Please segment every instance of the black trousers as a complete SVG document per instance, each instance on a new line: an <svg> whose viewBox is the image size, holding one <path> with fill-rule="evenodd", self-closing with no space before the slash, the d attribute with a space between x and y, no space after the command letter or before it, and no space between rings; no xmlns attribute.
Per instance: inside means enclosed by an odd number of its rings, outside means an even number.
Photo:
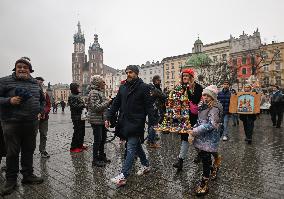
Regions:
<svg viewBox="0 0 284 199"><path fill-rule="evenodd" d="M202 176L208 178L210 177L210 173L212 168L212 162L211 155L215 156L213 155L215 154L211 152L201 151L200 150L199 155L202 161L203 165L203 172Z"/></svg>
<svg viewBox="0 0 284 199"><path fill-rule="evenodd" d="M281 126L281 124L283 117L283 111L271 111L271 117L274 127L275 125L279 127Z"/></svg>
<svg viewBox="0 0 284 199"><path fill-rule="evenodd" d="M0 124L0 164L1 162L2 157L5 157L6 155L5 141L4 140L3 132L1 124L1 121Z"/></svg>
<svg viewBox="0 0 284 199"><path fill-rule="evenodd" d="M243 124L245 133L247 140L252 140L252 136L254 127L254 119L247 117L247 118L243 120Z"/></svg>
<svg viewBox="0 0 284 199"><path fill-rule="evenodd" d="M73 124L74 133L73 134L71 145L71 149L77 148L81 148L83 146L85 133L85 120L72 120Z"/></svg>
<svg viewBox="0 0 284 199"><path fill-rule="evenodd" d="M104 125L98 125L92 124L91 127L92 125L94 139L93 148L93 159L95 160L97 159L101 156L105 156L104 150L104 146L106 141L107 131Z"/></svg>
<svg viewBox="0 0 284 199"><path fill-rule="evenodd" d="M10 182L16 182L19 169L19 153L21 153L21 172L24 177L26 177L33 174L33 156L36 146L37 125L36 121L26 121L24 122L2 122L2 126L4 134L4 138L6 145L7 152L6 159L6 164L7 168L6 175L6 180Z"/></svg>

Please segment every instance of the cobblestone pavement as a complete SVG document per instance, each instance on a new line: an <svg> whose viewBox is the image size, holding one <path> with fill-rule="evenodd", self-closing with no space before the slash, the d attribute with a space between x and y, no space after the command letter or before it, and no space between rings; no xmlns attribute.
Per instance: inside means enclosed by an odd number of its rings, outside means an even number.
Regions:
<svg viewBox="0 0 284 199"><path fill-rule="evenodd" d="M112 161L106 168L92 168L91 164L92 160L92 148L89 147L88 151L78 154L71 155L69 151L70 142L72 134L72 124L70 120L70 113L68 111L64 114L60 113L50 115L47 151L52 155L50 159L42 161L37 148L34 158L35 173L43 176L46 180L43 184L35 186L22 186L20 182L21 174L19 177L17 191L11 195L3 197L12 199L19 198L33 199L50 198L143 198L165 198L169 199L184 198L195 198L193 191L195 185L201 174L201 166L192 162L196 154L194 148L190 145L189 156L185 163L184 172L178 173L172 167L179 150L179 139L177 135L160 135L161 139L160 142L162 147L159 149L150 149L145 146L152 168L151 173L145 176L139 177L133 174L129 178L127 185L121 188L117 188L108 180L113 176L118 174L122 165L123 147L117 139L111 143L106 144L108 156ZM284 198L284 128L278 130L272 126L268 115L261 115L261 118L256 121L256 126L252 145L245 144L244 139L244 133L241 122L239 127L233 127L230 123L230 140L226 142L221 143L220 149L223 159L219 177L216 181L210 183L210 193L204 198ZM85 142L88 146L92 146L92 135L91 128L87 128ZM0 176L0 185L4 182L4 172ZM137 161L133 169L138 170L140 163Z"/></svg>

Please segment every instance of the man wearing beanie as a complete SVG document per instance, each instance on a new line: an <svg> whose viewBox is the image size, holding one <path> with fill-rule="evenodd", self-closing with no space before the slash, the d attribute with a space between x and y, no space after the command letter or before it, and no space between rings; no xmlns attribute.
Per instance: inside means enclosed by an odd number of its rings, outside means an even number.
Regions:
<svg viewBox="0 0 284 199"><path fill-rule="evenodd" d="M202 177L195 191L198 196L207 194L209 190L208 187L209 177L212 180L217 178L211 178L214 174L216 175L219 166L215 160L212 167L211 155L218 153L218 147L220 138L220 134L222 111L222 106L217 100L217 96L218 90L215 85L210 85L204 89L202 93L203 97L202 101L199 106L198 117L198 122L189 133L194 137L193 142L194 147L199 150L199 155L202 160L203 168L203 172Z"/></svg>
<svg viewBox="0 0 284 199"><path fill-rule="evenodd" d="M197 121L198 115L198 105L201 99L203 90L202 86L195 82L194 78L195 74L193 69L189 68L187 68L182 70L181 79L181 85L185 92L187 90L188 99L190 100L190 111L189 115L191 126L195 125ZM181 171L183 167L183 162L184 160L187 156L189 145L188 139L188 135L186 134L181 134L181 141L180 152L178 156L178 160L177 162L173 164L173 167L177 168L177 171ZM199 156L195 157L195 162L200 161Z"/></svg>
<svg viewBox="0 0 284 199"><path fill-rule="evenodd" d="M73 129L74 129L70 150L70 152L74 153L78 153L81 152L87 148L82 144L84 143L85 129L85 120L81 120L81 116L82 112L85 107L85 104L82 98L79 94L80 94L79 85L76 83L71 83L70 86L71 93L69 97L68 98L68 103L70 107L71 114L71 118L73 123Z"/></svg>
<svg viewBox="0 0 284 199"><path fill-rule="evenodd" d="M139 72L139 68L134 65L130 65L125 70L127 77L126 83L120 86L119 90L115 98L107 115L107 119L105 122L105 126L108 128L110 125L109 121L112 119L119 110L119 114L118 123L116 127L126 140L126 156L121 173L117 176L110 180L118 186L126 185L126 180L129 175L134 161L135 155L139 157L142 165L141 169L137 173L137 175L142 175L147 173L150 171L149 162L146 157L146 155L142 147L142 144L144 140L144 132L146 117L148 114L149 126L153 125L155 121L153 117L153 103L151 103L150 91L150 87L141 80L138 76Z"/></svg>
<svg viewBox="0 0 284 199"><path fill-rule="evenodd" d="M6 161L7 170L6 173L6 181L1 190L1 195L6 195L12 193L17 185L17 178L19 170L19 154L21 151L21 172L23 176L22 184L39 184L43 182L42 178L38 177L33 174L33 156L36 145L37 125L37 121L44 108L44 97L42 94L40 87L35 79L30 75L33 71L30 59L26 57L23 57L16 61L12 75L4 77L0 79L0 118L7 150Z"/></svg>

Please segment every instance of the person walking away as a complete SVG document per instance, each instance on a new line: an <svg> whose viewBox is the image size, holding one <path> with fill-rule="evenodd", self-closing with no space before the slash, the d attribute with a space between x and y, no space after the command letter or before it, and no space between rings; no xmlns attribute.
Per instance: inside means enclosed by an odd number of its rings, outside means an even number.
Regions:
<svg viewBox="0 0 284 199"><path fill-rule="evenodd" d="M279 86L275 85L272 86L273 91L271 97L271 105L270 109L271 115L271 119L274 127L275 126L277 128L281 128L281 123L283 119L284 103L284 96L280 90L279 91Z"/></svg>
<svg viewBox="0 0 284 199"><path fill-rule="evenodd" d="M127 154L120 174L110 180L118 186L125 185L130 173L134 160L136 154L141 162L142 166L137 173L139 175L143 175L150 172L149 162L143 149L142 144L144 140L144 132L146 117L148 114L148 125L153 125L155 120L153 114L153 104L151 103L150 90L149 85L145 84L142 79L138 77L139 72L139 68L135 65L128 65L125 71L127 76L127 80L125 84L120 86L119 90L115 98L107 115L107 119L105 122L107 129L110 125L110 121L115 115L119 110L119 116L118 120L119 132L126 138L127 144Z"/></svg>
<svg viewBox="0 0 284 199"><path fill-rule="evenodd" d="M64 100L61 100L60 104L62 109L62 112L63 114L66 106L66 102L65 104Z"/></svg>
<svg viewBox="0 0 284 199"><path fill-rule="evenodd" d="M17 185L17 178L19 170L19 153L21 153L21 172L23 176L22 184L39 184L43 182L43 178L34 175L33 164L33 155L36 147L37 121L44 108L44 96L36 80L30 75L33 71L30 59L26 57L23 57L16 61L12 75L0 78L0 118L7 150L6 161L6 181L0 192L1 195L11 194Z"/></svg>
<svg viewBox="0 0 284 199"><path fill-rule="evenodd" d="M70 152L76 153L81 152L87 148L82 144L84 143L85 129L85 120L81 120L81 116L82 112L85 107L84 101L80 95L79 85L76 83L71 83L70 86L71 93L68 99L68 103L70 107L72 123L73 123L73 128L74 130L71 145Z"/></svg>
<svg viewBox="0 0 284 199"><path fill-rule="evenodd" d="M227 141L228 139L228 127L230 116L229 109L231 93L229 89L230 85L228 81L226 79L223 83L223 87L222 91L219 92L217 97L218 101L222 104L223 108L223 141Z"/></svg>
<svg viewBox="0 0 284 199"><path fill-rule="evenodd" d="M47 135L48 129L48 123L49 115L51 107L50 98L46 91L44 94L45 102L45 104L43 113L42 113L39 121L38 122L38 130L40 134L40 142L39 149L41 156L41 158L49 158L50 156L46 150ZM42 88L44 80L42 77L37 77L34 79L36 79L42 90L43 93L43 88Z"/></svg>
<svg viewBox="0 0 284 199"><path fill-rule="evenodd" d="M198 120L197 123L189 133L191 135L194 137L193 142L194 147L199 148L199 154L202 160L203 168L203 172L202 177L200 181L195 190L196 195L199 196L207 194L209 191L208 183L209 183L210 174L216 167L214 164L212 168L212 163L211 156L218 151L218 148L220 139L220 135L219 128L221 127L222 119L221 120L222 114L222 106L218 105L217 96L218 90L216 85L210 85L203 90L203 100L199 106Z"/></svg>
<svg viewBox="0 0 284 199"><path fill-rule="evenodd" d="M149 124L148 127L148 143L150 148L158 148L161 146L155 142L157 142L157 135L155 130L154 129L155 124L156 126L162 120L165 112L165 102L167 97L166 96L162 91L161 88L161 79L159 75L155 75L152 80L153 84L150 84L150 90L151 88L150 94L152 101L154 109L154 116L156 120L154 126L150 126Z"/></svg>
<svg viewBox="0 0 284 199"><path fill-rule="evenodd" d="M104 149L104 146L106 142L107 130L104 124L106 117L105 119L107 109L111 101L107 99L104 92L105 88L105 83L103 79L98 75L96 75L91 78L90 89L88 100L89 120L90 123L93 130L94 139L93 148L93 160L92 164L93 166L102 167L106 165L106 163L108 163L111 161L107 159Z"/></svg>
<svg viewBox="0 0 284 199"><path fill-rule="evenodd" d="M252 144L252 138L254 127L254 122L256 119L256 114L240 114L240 119L243 123L244 130L246 138L245 137L245 141L248 143L246 144ZM251 92L252 90L252 88L250 84L246 84L244 87L244 92Z"/></svg>

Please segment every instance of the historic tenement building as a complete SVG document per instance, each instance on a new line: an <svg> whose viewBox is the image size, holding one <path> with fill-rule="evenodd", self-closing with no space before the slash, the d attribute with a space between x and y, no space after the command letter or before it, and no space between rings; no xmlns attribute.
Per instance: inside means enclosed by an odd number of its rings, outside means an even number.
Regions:
<svg viewBox="0 0 284 199"><path fill-rule="evenodd" d="M73 35L74 40L73 45L74 43L74 51L72 54L72 81L77 83L81 86L83 95L87 95L87 88L90 81L91 76L95 75L99 75L103 77L108 73L114 73L115 69L104 64L103 55L103 50L99 44L98 35L94 33L94 41L90 45L88 51L88 60L85 50L85 38L82 32L80 23L79 21L77 25L78 29L74 36Z"/></svg>

